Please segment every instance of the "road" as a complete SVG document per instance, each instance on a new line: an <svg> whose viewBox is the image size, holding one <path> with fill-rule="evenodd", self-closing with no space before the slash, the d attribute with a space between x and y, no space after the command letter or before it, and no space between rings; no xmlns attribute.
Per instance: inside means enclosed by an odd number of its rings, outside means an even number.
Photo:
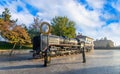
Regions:
<svg viewBox="0 0 120 74"><path fill-rule="evenodd" d="M32 59L31 54L16 55L10 56L0 56L0 74L120 74L120 50L95 50L93 54L87 54L86 57L87 61L86 63L82 63L82 58L81 54L67 56L57 57L52 58L52 61L50 66L46 67L43 66L43 59Z"/></svg>

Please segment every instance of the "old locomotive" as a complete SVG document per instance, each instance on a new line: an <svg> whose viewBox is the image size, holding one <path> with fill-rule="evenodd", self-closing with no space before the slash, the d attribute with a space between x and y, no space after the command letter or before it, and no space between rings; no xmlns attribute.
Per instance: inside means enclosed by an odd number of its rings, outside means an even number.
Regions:
<svg viewBox="0 0 120 74"><path fill-rule="evenodd" d="M44 57L44 64L46 67L49 63L50 65L51 57L52 55L56 56L59 55L72 54L77 53L81 53L82 51L83 57L83 62L87 61L85 59L84 47L85 43L85 42L80 40L80 39L76 37L77 38L67 38L63 36L49 35L50 31L50 27L49 23L45 22L41 23L41 28L40 26L41 34L39 36L35 36L32 41L33 43L33 52L34 50L33 55L34 59L37 55L38 56ZM47 31L43 30L43 26L46 25L48 30Z"/></svg>

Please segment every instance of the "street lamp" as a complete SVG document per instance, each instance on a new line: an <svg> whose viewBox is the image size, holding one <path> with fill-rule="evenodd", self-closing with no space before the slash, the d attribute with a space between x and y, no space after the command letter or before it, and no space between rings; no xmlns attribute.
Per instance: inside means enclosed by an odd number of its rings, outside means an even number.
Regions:
<svg viewBox="0 0 120 74"><path fill-rule="evenodd" d="M80 46L81 46L82 51L83 63L86 63L85 52L85 42L81 42Z"/></svg>
<svg viewBox="0 0 120 74"><path fill-rule="evenodd" d="M40 26L40 31L42 35L41 35L40 34L41 40L40 45L42 50L44 50L45 49L44 54L44 66L46 66L50 64L51 60L51 55L50 57L51 54L49 45L49 41L48 38L49 40L48 36L49 38L48 34L49 35L51 31L50 24L47 22L42 22ZM43 39L44 40L42 37L43 34L44 35L47 37L46 42L46 44L44 49L42 47L43 45L42 40L44 43Z"/></svg>

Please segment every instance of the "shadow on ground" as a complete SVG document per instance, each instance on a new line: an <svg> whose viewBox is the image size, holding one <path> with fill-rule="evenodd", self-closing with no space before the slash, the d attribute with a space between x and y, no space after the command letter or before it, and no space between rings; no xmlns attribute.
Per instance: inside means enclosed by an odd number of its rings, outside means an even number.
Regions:
<svg viewBox="0 0 120 74"><path fill-rule="evenodd" d="M13 70L20 69L25 69L38 68L48 68L46 67L42 64L35 64L33 65L23 65L11 66L4 67L0 67L0 70L12 70L15 69ZM52 63L47 67L50 67L58 65L70 64L74 64L83 63L81 62L77 62L71 63L73 62L69 63L65 62L67 63Z"/></svg>
<svg viewBox="0 0 120 74"><path fill-rule="evenodd" d="M60 72L59 69L56 71L53 72L54 74L120 74L120 66L102 66L102 67L83 68L83 69L71 69L69 71L63 71L63 72ZM32 69L32 68L40 68L41 69L41 68L46 68L47 69L47 68L40 64L36 64L36 65L21 65L21 66L9 66L9 67L2 67L2 68L0 68L0 70L13 70L14 69L14 70L17 70L18 69L19 70L19 69ZM49 69L46 73L48 72L48 73L51 73L51 71ZM50 69L50 68L49 68Z"/></svg>
<svg viewBox="0 0 120 74"><path fill-rule="evenodd" d="M0 56L0 62L6 62L19 61L32 60L32 58L33 60L32 55L28 54L19 54L21 55L16 55L8 56L10 55Z"/></svg>
<svg viewBox="0 0 120 74"><path fill-rule="evenodd" d="M34 65L26 65L14 66L2 67L0 67L0 70L10 70L15 69L13 70L18 69L25 69L38 68L44 68L44 65L38 64Z"/></svg>

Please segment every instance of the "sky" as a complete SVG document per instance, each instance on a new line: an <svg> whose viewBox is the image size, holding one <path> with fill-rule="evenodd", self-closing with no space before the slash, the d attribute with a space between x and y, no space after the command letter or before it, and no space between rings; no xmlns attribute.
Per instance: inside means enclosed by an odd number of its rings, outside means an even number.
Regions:
<svg viewBox="0 0 120 74"><path fill-rule="evenodd" d="M102 37L106 37L114 42L116 46L119 45L120 45L120 25L120 0L0 0L0 14L2 14L2 13L6 7L9 9L12 16L11 19L18 19L18 23L21 24L23 23L27 25L28 27L32 22L33 24L33 18L37 16L39 16L39 18L44 20L45 21L49 22L56 16L67 16L68 18L76 23L75 27L76 29L76 33L81 33L84 35L94 38L94 40L104 38Z"/></svg>

